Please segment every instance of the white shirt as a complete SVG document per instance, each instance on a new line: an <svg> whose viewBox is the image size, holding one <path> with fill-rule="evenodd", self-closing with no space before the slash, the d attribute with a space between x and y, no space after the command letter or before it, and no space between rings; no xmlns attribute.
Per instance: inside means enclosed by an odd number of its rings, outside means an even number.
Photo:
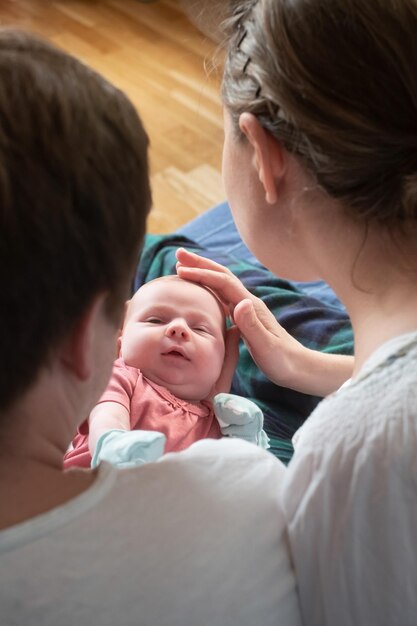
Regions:
<svg viewBox="0 0 417 626"><path fill-rule="evenodd" d="M284 516L281 508L278 488L286 469L272 455L240 440L205 440L195 444L185 452L169 454L158 462L129 470L117 470L105 463L100 465L97 480L88 490L69 502L35 518L0 532L0 622L2 626L231 626L297 626L301 623L293 573L290 565Z"/></svg>
<svg viewBox="0 0 417 626"><path fill-rule="evenodd" d="M387 342L372 355L356 378L320 404L295 437L295 453L284 479L282 499L287 518L290 543L294 561L304 624L311 626L395 626L415 626L417 622L417 331Z"/></svg>

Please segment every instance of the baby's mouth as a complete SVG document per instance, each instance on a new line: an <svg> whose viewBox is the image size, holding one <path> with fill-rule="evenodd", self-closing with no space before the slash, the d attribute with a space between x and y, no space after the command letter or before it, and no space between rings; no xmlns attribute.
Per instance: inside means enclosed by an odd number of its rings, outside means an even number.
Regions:
<svg viewBox="0 0 417 626"><path fill-rule="evenodd" d="M181 351L176 349L173 349L161 354L163 354L163 356L169 356L174 358L183 359L189 361L191 360Z"/></svg>

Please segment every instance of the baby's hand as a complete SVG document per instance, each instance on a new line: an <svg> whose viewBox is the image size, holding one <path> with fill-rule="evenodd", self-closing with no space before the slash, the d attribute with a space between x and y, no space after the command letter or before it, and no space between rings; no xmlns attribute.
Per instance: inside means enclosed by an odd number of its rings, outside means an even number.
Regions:
<svg viewBox="0 0 417 626"><path fill-rule="evenodd" d="M97 445L91 463L92 468L97 467L101 461L106 461L115 466L122 468L129 468L155 461L163 455L166 441L165 435L159 432L138 430L126 431L116 429L112 429L102 434L98 440Z"/></svg>
<svg viewBox="0 0 417 626"><path fill-rule="evenodd" d="M266 449L270 447L268 437L263 429L263 414L260 408L253 402L246 398L227 393L221 393L216 395L213 401L213 407L223 435L231 437L238 437Z"/></svg>

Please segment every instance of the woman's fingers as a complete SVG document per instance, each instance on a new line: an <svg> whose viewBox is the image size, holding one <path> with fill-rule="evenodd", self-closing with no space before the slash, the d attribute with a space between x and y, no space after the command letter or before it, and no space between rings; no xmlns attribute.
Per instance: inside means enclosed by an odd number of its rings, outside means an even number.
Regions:
<svg viewBox="0 0 417 626"><path fill-rule="evenodd" d="M247 290L239 279L227 268L211 260L188 251L183 248L178 248L176 255L178 260L177 267L177 274L181 277L185 279L203 284L213 289L228 308L233 318L234 312L234 308L238 303L244 299L252 300L257 315L262 323L271 330L278 325L273 315L262 301Z"/></svg>
<svg viewBox="0 0 417 626"><path fill-rule="evenodd" d="M277 340L279 338L274 334L265 326L263 322L258 316L252 301L248 299L244 299L235 307L234 314L234 320L246 342L254 358L262 358L262 354L268 351Z"/></svg>
<svg viewBox="0 0 417 626"><path fill-rule="evenodd" d="M293 375L293 355L299 352L300 344L274 319L273 324L269 318L264 318L251 300L245 300L235 307L234 318L236 323L253 358L259 367L271 381L286 386Z"/></svg>
<svg viewBox="0 0 417 626"><path fill-rule="evenodd" d="M176 252L176 257L180 266L192 267L197 268L214 270L219 272L226 273L232 273L227 268L216 262L189 251L184 248L178 248Z"/></svg>
<svg viewBox="0 0 417 626"><path fill-rule="evenodd" d="M180 265L177 268L177 273L180 278L200 283L214 290L224 302L232 304L234 306L243 299L250 297L250 293L237 278L230 273L226 273L211 269L205 269L193 267L187 267Z"/></svg>
<svg viewBox="0 0 417 626"><path fill-rule="evenodd" d="M189 251L183 248L179 248L176 253L177 261L176 268L178 275L185 277L188 269L193 270L206 270L214 272L224 276L223 280L229 282L229 281L244 288L239 279L226 267L216 262ZM190 279L199 282L197 272L189 272ZM192 275L195 278L191 278Z"/></svg>

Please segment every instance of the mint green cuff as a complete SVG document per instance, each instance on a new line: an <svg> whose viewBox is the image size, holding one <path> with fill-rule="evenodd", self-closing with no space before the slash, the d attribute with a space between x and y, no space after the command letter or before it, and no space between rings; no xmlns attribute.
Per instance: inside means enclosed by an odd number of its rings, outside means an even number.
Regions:
<svg viewBox="0 0 417 626"><path fill-rule="evenodd" d="M102 461L106 461L115 466L123 468L128 468L154 461L163 456L166 439L165 435L156 431L150 431L138 430L128 431L113 429L102 434L99 439L91 462L91 467L94 468Z"/></svg>

